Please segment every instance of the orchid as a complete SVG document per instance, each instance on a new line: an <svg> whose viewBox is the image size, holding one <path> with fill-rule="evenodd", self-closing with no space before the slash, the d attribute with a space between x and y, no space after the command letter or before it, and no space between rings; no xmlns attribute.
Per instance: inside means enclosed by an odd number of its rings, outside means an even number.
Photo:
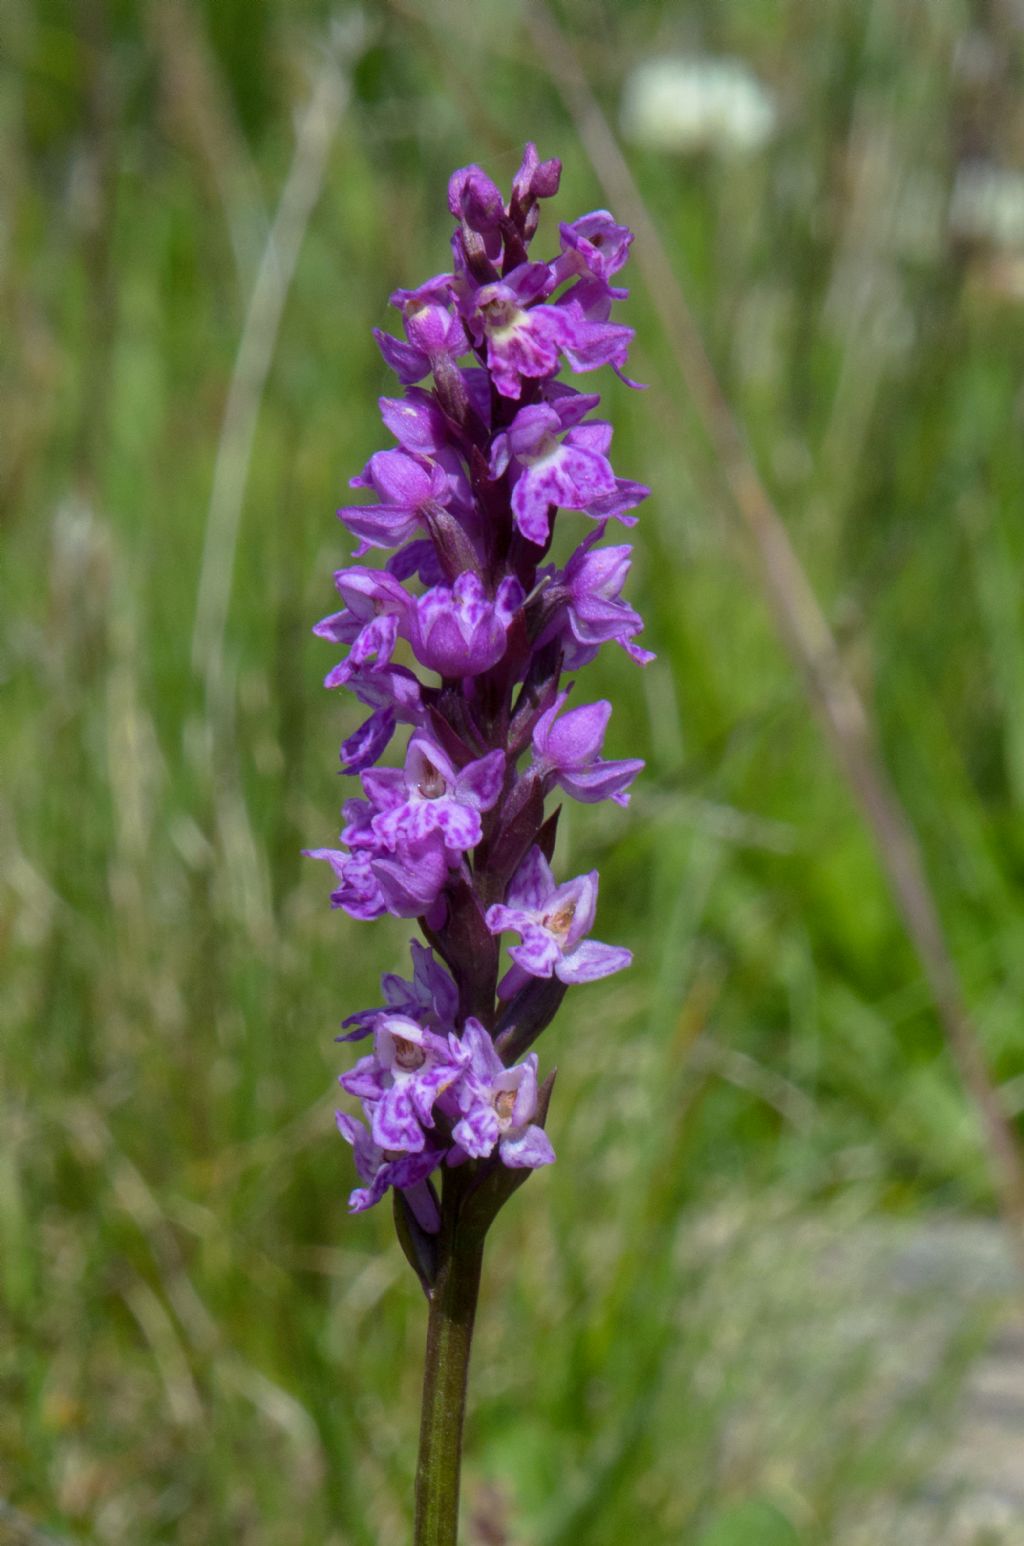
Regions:
<svg viewBox="0 0 1024 1546"><path fill-rule="evenodd" d="M630 527L649 490L612 468L610 423L593 415L601 400L558 379L609 364L622 379L633 331L610 316L627 291L612 283L627 261L633 234L601 209L559 227L559 253L545 262L530 257L542 202L558 191L560 165L527 146L508 201L480 166L463 167L449 181L453 269L390 295L405 336L376 329L377 344L404 391L380 399L381 418L395 445L376 451L350 485L370 497L337 512L356 545L352 561L333 576L343 606L313 630L346 652L325 678L328 688L345 686L370 713L341 743L341 769L362 787L343 801L340 844L306 850L334 876L330 903L358 920L416 918L425 941L412 943L413 976L384 973L381 1004L349 1014L337 1039L371 1046L339 1079L363 1116L338 1113L338 1130L352 1148L358 1180L348 1206L358 1213L393 1195L398 1236L431 1304L415 1540L420 1546L452 1544L466 1366L484 1236L498 1210L527 1176L556 1158L546 1129L553 1076L542 1081L534 1043L549 1024L567 987L599 980L630 965L630 950L592 938L600 886L596 870L559 882L551 865L558 813L544 808L555 789L577 801L626 803L642 761L603 757L612 704L571 702L562 672L586 667L605 643L617 643L639 665L653 657L635 642L643 620L622 597L632 549L601 545L609 519ZM544 563L557 531L581 517L596 523L563 563ZM409 732L398 766L380 764L401 726ZM378 550L388 555L379 569L357 561ZM501 973L502 943L512 964Z"/></svg>

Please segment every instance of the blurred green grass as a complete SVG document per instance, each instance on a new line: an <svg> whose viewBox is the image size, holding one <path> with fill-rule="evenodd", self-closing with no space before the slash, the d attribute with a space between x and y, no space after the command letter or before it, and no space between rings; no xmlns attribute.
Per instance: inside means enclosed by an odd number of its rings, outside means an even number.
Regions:
<svg viewBox="0 0 1024 1546"><path fill-rule="evenodd" d="M96 1543L366 1543L406 1538L424 1314L385 1217L345 1218L350 1159L332 1133L337 1024L404 955L405 927L362 928L327 909L324 882L298 856L336 831L336 749L357 711L319 688L331 658L307 630L332 604L330 574L347 552L333 513L348 478L383 441L374 400L393 388L370 336L389 293L445 266L447 172L473 158L507 182L526 137L564 158L563 217L603 202L573 128L512 7L376 8L301 254L261 407L226 628L225 682L213 712L189 658L213 466L247 298L291 153L295 118L335 16L325 5L11 0L0 89L3 244L0 913L0 1492L29 1514ZM810 1265L784 1248L802 1218L857 1221L993 1207L979 1141L877 864L714 496L715 474L695 430L681 440L670 407L680 381L640 284L627 307L644 394L607 387L620 472L649 482L631 589L660 660L641 678L624 658L590 667L585 690L617 701L610 751L650 761L630 812L572 811L561 862L601 866L600 934L636 949L632 973L571 998L541 1052L560 1072L551 1128L561 1162L518 1197L493 1242L473 1382L467 1489L476 1541L725 1542L736 1507L818 1546L864 1504L914 1485L896 1411L879 1426L860 1414L872 1359L828 1354L829 1313ZM676 47L743 56L777 94L781 126L770 146L740 162L631 148L630 161L671 248L758 458L876 715L886 756L915 822L996 1076L1022 1109L1024 697L1020 291L1007 253L951 234L944 216L963 159L1020 154L1019 72L993 14L963 5L637 4L562 11L610 108L632 63ZM777 1365L777 1348L813 1321L824 1351ZM766 1421L732 1442L736 1419L768 1404L783 1430Z"/></svg>

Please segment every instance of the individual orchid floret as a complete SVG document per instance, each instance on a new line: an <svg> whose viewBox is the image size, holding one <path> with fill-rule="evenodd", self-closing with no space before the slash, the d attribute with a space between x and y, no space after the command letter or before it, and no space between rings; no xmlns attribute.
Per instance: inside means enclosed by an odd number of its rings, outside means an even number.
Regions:
<svg viewBox="0 0 1024 1546"><path fill-rule="evenodd" d="M335 585L346 604L343 610L320 621L312 631L319 636L351 646L348 656L326 676L325 686L332 687L346 683L356 670L372 663L377 670L389 663L399 632L400 625L408 613L411 599L399 582L386 573L358 566L336 572L334 577Z"/></svg>
<svg viewBox="0 0 1024 1546"><path fill-rule="evenodd" d="M376 837L391 847L402 837L415 842L435 830L440 832L450 853L457 856L476 846L482 838L481 813L490 810L499 798L504 780L506 757L499 748L458 770L440 747L422 731L410 739L404 770L384 770L364 776L364 783L373 778L375 791L388 800L387 808L373 818L372 828Z"/></svg>
<svg viewBox="0 0 1024 1546"><path fill-rule="evenodd" d="M632 548L628 545L598 549L596 545L604 533L601 527L583 541L561 574L555 574L544 599L550 617L541 634L539 642L546 642L561 632L566 642L565 663L567 669L577 669L592 660L603 643L616 642L637 664L648 664L655 656L632 641L643 628L643 618L621 598L621 592L630 568Z"/></svg>
<svg viewBox="0 0 1024 1546"><path fill-rule="evenodd" d="M416 918L430 915L447 882L450 858L440 833L432 832L413 842L403 835L398 838L392 850L375 855L371 860L371 868L388 912L399 918Z"/></svg>
<svg viewBox="0 0 1024 1546"><path fill-rule="evenodd" d="M374 1033L374 1050L339 1079L343 1089L367 1103L373 1140L384 1149L419 1154L425 1147L424 1129L434 1126L433 1108L440 1096L460 1079L468 1061L455 1038L440 1037L404 1015L390 1015L379 1018Z"/></svg>
<svg viewBox="0 0 1024 1546"><path fill-rule="evenodd" d="M545 794L557 784L568 794L584 803L595 803L608 797L623 807L629 803L628 787L645 765L641 759L603 760L600 754L611 711L611 704L604 700L561 713L568 698L564 691L536 723L532 739L536 773L541 777Z"/></svg>
<svg viewBox="0 0 1024 1546"><path fill-rule="evenodd" d="M557 158L541 161L534 143L527 143L521 164L513 180L509 212L510 219L522 230L524 241L529 242L535 231L539 219L538 200L556 196L560 183L562 164Z"/></svg>
<svg viewBox="0 0 1024 1546"><path fill-rule="evenodd" d="M502 247L501 229L505 218L504 202L500 190L479 166L471 165L453 172L448 184L448 206L452 215L462 223L462 239L467 256L471 262L480 254L492 265L500 258Z"/></svg>
<svg viewBox="0 0 1024 1546"><path fill-rule="evenodd" d="M462 322L452 309L452 275L438 275L416 290L399 290L390 295L391 304L401 309L408 342L404 342L379 329L374 329L374 336L387 363L404 385L410 385L454 362L468 351L469 345Z"/></svg>
<svg viewBox="0 0 1024 1546"><path fill-rule="evenodd" d="M455 679L478 675L494 666L505 654L508 627L525 598L522 587L516 579L509 577L501 581L492 600L476 574L467 571L459 576L453 587L435 586L414 601L410 609L408 625L410 642L419 661L444 677Z"/></svg>
<svg viewBox="0 0 1024 1546"><path fill-rule="evenodd" d="M440 833L432 833L414 843L400 836L393 850L382 849L379 853L370 843L357 843L352 850L323 848L303 851L305 855L329 863L338 883L330 897L331 905L362 921L373 921L388 912L397 917L416 917L428 915L439 897L448 878L449 858ZM346 830L352 835L355 823L350 822Z"/></svg>
<svg viewBox="0 0 1024 1546"><path fill-rule="evenodd" d="M338 883L330 896L331 907L345 911L352 917L365 921L372 921L386 914L388 910L384 897L372 869L372 854L366 850L351 852L341 849L320 848L303 850L304 856L328 863Z"/></svg>
<svg viewBox="0 0 1024 1546"><path fill-rule="evenodd" d="M545 379L557 373L561 353L574 371L587 371L605 363L624 364L634 330L622 325L590 320L576 301L550 306L535 304L552 291L552 278L548 266L525 262L499 281L481 286L462 301L469 329L478 345L486 347L486 364L500 395L518 399L523 379Z"/></svg>
<svg viewBox="0 0 1024 1546"><path fill-rule="evenodd" d="M579 424L563 434L564 420L561 402L527 406L518 412L507 430L495 437L492 450L491 475L498 478L510 465L513 469L512 506L516 527L528 540L543 547L548 542L552 508L586 510L593 502L615 495L617 481L607 457L612 427L597 420Z"/></svg>
<svg viewBox="0 0 1024 1546"><path fill-rule="evenodd" d="M355 1027L348 1034L338 1037L337 1041L358 1041L371 1034L380 1015L399 1014L409 1017L425 1028L445 1033L453 1030L458 1010L458 991L450 975L436 959L432 949L412 940L413 977L410 981L396 973L384 973L380 981L386 1004L352 1014L343 1023L343 1027Z"/></svg>
<svg viewBox="0 0 1024 1546"><path fill-rule="evenodd" d="M462 302L468 325L476 343L485 347L487 368L500 394L514 399L520 397L522 380L551 377L558 371L559 351L564 331L560 315L555 309L534 305L552 288L550 272L545 264L525 262L500 281L480 286Z"/></svg>
<svg viewBox="0 0 1024 1546"><path fill-rule="evenodd" d="M399 722L415 725L421 724L424 714L421 685L413 673L404 667L392 665L381 669L357 668L350 671L346 685L365 704L374 710L369 718L343 742L339 752L343 770L346 774L355 774L373 765L387 747Z"/></svg>
<svg viewBox="0 0 1024 1546"><path fill-rule="evenodd" d="M560 227L562 254L551 267L557 284L571 277L585 277L606 286L609 299L624 299L629 292L611 287L607 283L626 263L634 234L627 227L618 225L608 211L597 210L571 223L563 223Z"/></svg>
<svg viewBox="0 0 1024 1546"><path fill-rule="evenodd" d="M400 450L376 452L360 476L351 480L351 487L372 488L381 502L375 505L342 507L338 512L339 517L361 544L354 555L357 559L370 548L392 548L414 535L423 525L429 513L447 502L450 492L448 474L437 462Z"/></svg>
<svg viewBox="0 0 1024 1546"><path fill-rule="evenodd" d="M349 1200L350 1212L362 1212L378 1203L391 1187L403 1191L420 1226L428 1233L437 1233L440 1222L436 1201L425 1180L444 1158L445 1149L426 1143L417 1154L400 1153L389 1155L374 1140L361 1121L343 1112L336 1112L337 1127L342 1136L352 1145L357 1172L365 1185L352 1191Z"/></svg>
<svg viewBox="0 0 1024 1546"><path fill-rule="evenodd" d="M531 1052L522 1063L506 1069L487 1031L475 1018L467 1019L460 1045L470 1060L456 1091L461 1117L451 1133L456 1144L470 1158L486 1158L497 1148L500 1161L509 1168L531 1169L555 1162L555 1154L545 1131L534 1120L538 1113L537 1055Z"/></svg>
<svg viewBox="0 0 1024 1546"><path fill-rule="evenodd" d="M585 296L582 281L557 300L550 309L562 316L563 352L573 372L585 372L606 364L611 365L627 384L636 385L621 375L634 334L633 328L605 320L606 307L603 301L604 287L595 284Z"/></svg>
<svg viewBox="0 0 1024 1546"><path fill-rule="evenodd" d="M598 890L598 876L596 870L560 886L555 883L549 864L537 846L532 847L509 884L506 903L488 908L485 922L493 935L509 930L521 934L521 944L510 947L509 954L515 964L498 990L501 998L509 998L530 977L555 977L568 984L595 980L627 967L632 959L631 951L586 939L594 920Z"/></svg>

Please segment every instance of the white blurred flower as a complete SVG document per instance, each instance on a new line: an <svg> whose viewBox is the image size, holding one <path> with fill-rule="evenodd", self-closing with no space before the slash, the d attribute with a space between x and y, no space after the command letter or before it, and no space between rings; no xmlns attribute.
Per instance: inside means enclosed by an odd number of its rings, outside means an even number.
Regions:
<svg viewBox="0 0 1024 1546"><path fill-rule="evenodd" d="M775 131L778 115L774 97L741 59L677 55L643 61L628 76L623 90L621 122L624 135L633 142L653 148L684 153L707 150L731 156L752 152L768 141Z"/></svg>
<svg viewBox="0 0 1024 1546"><path fill-rule="evenodd" d="M1008 249L1024 247L1024 172L985 161L974 160L961 163L957 171L949 208L949 225L955 235L988 243L996 247Z"/></svg>

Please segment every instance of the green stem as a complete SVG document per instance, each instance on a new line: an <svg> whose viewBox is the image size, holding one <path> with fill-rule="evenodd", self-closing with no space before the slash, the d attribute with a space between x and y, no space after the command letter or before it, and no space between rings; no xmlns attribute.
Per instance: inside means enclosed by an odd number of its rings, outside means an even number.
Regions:
<svg viewBox="0 0 1024 1546"><path fill-rule="evenodd" d="M469 1360L483 1254L482 1232L458 1228L458 1197L447 1186L440 1240L440 1264L431 1295L425 1362L419 1456L417 1470L414 1546L457 1546L461 1454Z"/></svg>

